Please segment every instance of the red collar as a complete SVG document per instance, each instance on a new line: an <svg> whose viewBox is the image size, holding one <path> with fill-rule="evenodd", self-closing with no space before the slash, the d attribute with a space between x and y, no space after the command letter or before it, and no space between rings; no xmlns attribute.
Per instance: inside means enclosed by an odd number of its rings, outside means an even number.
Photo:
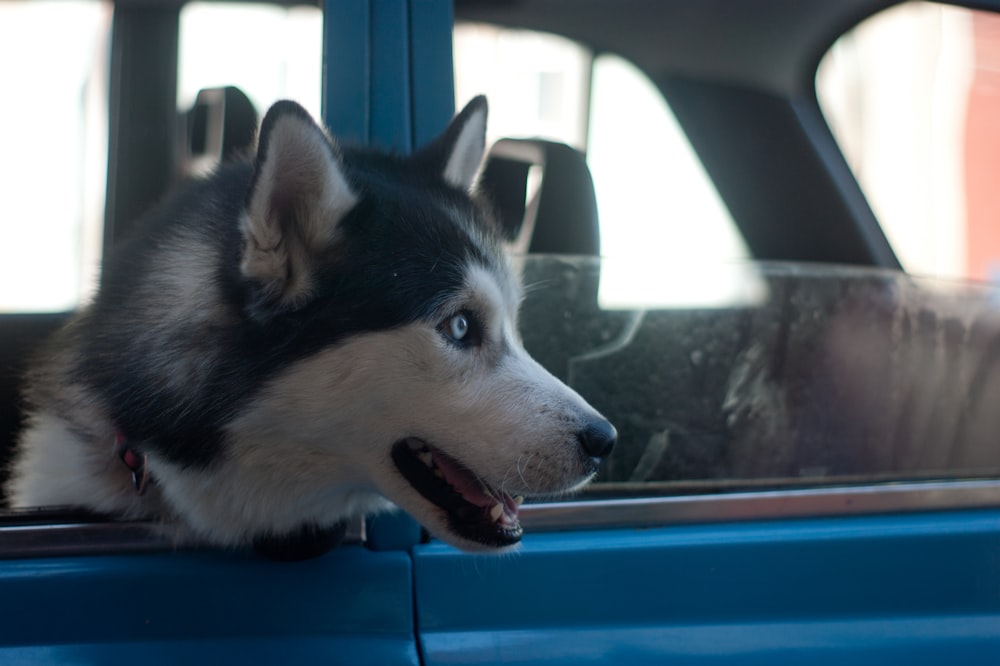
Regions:
<svg viewBox="0 0 1000 666"><path fill-rule="evenodd" d="M145 491L149 481L149 474L146 454L139 454L130 446L126 437L120 430L116 430L115 437L116 450L119 457L131 471L133 484L138 494L142 495Z"/></svg>

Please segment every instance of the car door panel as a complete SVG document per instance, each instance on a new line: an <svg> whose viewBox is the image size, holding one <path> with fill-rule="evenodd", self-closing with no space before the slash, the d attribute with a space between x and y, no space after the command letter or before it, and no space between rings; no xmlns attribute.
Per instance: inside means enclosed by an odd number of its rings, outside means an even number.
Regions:
<svg viewBox="0 0 1000 666"><path fill-rule="evenodd" d="M176 664L181 657L204 659L215 653L223 663L272 661L267 656L287 655L279 661L297 663L376 658L380 664L417 664L412 617L410 558L403 552L375 552L347 544L317 559L294 563L275 563L256 556L215 551L186 551L125 555L0 560L0 662L60 663L116 660Z"/></svg>
<svg viewBox="0 0 1000 666"><path fill-rule="evenodd" d="M498 558L473 558L440 544L420 546L414 552L418 625L424 663L574 663L771 664L808 662L816 664L977 662L1000 658L1000 511L984 510L692 525L628 530L579 531L528 535L520 552Z"/></svg>

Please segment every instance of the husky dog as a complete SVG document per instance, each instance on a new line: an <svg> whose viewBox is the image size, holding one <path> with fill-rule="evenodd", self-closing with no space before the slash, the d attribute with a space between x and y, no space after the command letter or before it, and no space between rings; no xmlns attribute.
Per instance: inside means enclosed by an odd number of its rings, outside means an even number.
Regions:
<svg viewBox="0 0 1000 666"><path fill-rule="evenodd" d="M262 121L255 160L223 166L213 176L185 187L150 217L142 231L109 259L100 294L54 337L28 378L26 401L30 409L7 491L11 506L72 505L117 517L159 520L183 538L234 548L336 528L349 518L399 505L441 540L470 551L511 548L522 538L517 509L524 496L563 493L587 483L616 441L615 429L583 399L529 358L518 335L519 287L487 210L470 195L484 150L487 103L476 97L431 144L408 158L337 145L295 102L275 103Z"/></svg>

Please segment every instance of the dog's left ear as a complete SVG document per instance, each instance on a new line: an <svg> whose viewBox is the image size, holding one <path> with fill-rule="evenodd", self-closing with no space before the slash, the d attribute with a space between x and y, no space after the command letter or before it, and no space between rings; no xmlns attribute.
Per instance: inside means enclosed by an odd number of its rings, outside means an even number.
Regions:
<svg viewBox="0 0 1000 666"><path fill-rule="evenodd" d="M339 152L331 140L302 107L291 101L281 101L270 108L261 124L255 170L241 224L243 239L240 269L254 289L252 300L257 312L294 309L308 301L312 293L315 258L332 242L338 223L358 202L345 176Z"/></svg>
<svg viewBox="0 0 1000 666"><path fill-rule="evenodd" d="M446 183L464 191L469 191L475 181L485 150L486 128L488 107L486 97L481 95L472 99L466 106L451 122L444 132L429 144L414 155L415 159L424 161L439 171Z"/></svg>

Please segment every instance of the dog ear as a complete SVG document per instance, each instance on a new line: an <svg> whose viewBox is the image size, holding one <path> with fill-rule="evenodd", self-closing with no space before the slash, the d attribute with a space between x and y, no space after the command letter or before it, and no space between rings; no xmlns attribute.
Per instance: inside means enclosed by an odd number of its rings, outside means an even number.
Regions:
<svg viewBox="0 0 1000 666"><path fill-rule="evenodd" d="M306 302L311 295L314 259L333 239L337 224L356 203L357 199L346 179L338 150L327 135L297 103L282 100L271 107L261 124L254 175L247 197L246 209L241 222L243 242L240 266L242 274L260 290L255 299L258 303L285 309L294 309Z"/></svg>
<svg viewBox="0 0 1000 666"><path fill-rule="evenodd" d="M426 161L439 171L446 183L461 190L469 191L475 181L485 150L486 128L488 108L486 97L481 95L472 99L466 106L451 122L442 134L415 155L415 159Z"/></svg>

